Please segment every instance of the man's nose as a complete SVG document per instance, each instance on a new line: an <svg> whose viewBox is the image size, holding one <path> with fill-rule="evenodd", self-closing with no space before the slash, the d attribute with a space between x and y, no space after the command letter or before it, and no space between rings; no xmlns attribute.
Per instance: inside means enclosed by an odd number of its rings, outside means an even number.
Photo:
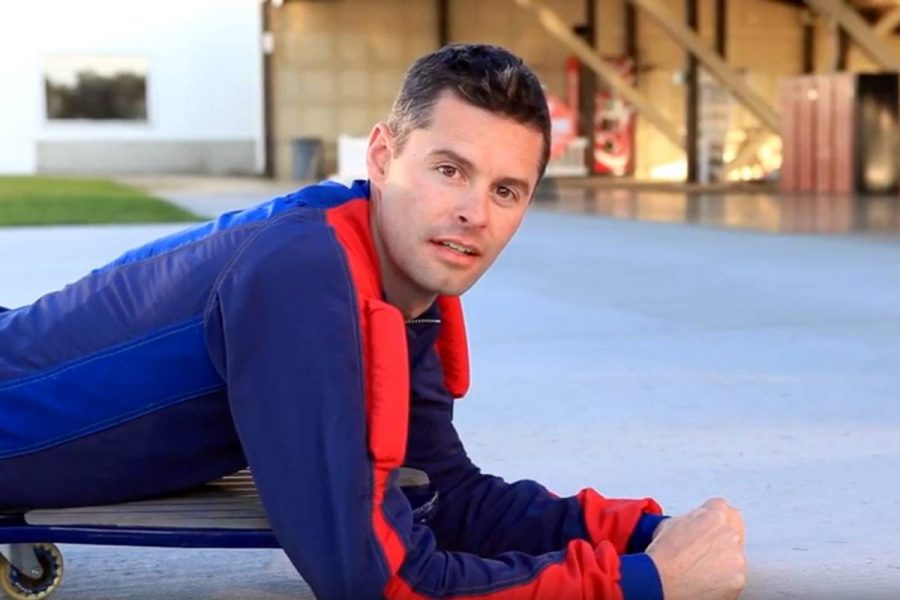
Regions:
<svg viewBox="0 0 900 600"><path fill-rule="evenodd" d="M487 225L489 218L489 208L490 198L489 191L474 189L467 193L457 207L457 213L456 217L460 223L473 227L483 227Z"/></svg>

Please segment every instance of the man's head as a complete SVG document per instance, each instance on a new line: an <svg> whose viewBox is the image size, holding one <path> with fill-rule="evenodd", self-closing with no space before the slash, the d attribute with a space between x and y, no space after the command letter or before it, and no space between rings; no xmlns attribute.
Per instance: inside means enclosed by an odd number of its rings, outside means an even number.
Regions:
<svg viewBox="0 0 900 600"><path fill-rule="evenodd" d="M386 122L394 136L397 152L401 151L412 130L428 128L434 106L443 94L449 91L473 106L532 127L542 135L544 143L538 176L542 177L549 157L550 147L550 119L546 99L539 81L534 73L519 58L502 48L488 45L458 44L444 47L415 61L408 71Z"/></svg>
<svg viewBox="0 0 900 600"><path fill-rule="evenodd" d="M474 284L505 246L520 224L548 160L550 122L546 101L536 76L516 57L501 48L479 45L448 46L416 61L408 71L388 121L376 124L370 137L367 161L372 190L372 223L387 298L409 316L425 309L437 294L459 295Z"/></svg>

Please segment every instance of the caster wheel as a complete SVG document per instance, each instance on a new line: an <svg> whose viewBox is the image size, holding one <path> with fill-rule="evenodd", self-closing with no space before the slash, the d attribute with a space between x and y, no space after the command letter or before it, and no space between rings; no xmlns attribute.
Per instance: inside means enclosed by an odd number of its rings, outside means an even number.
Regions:
<svg viewBox="0 0 900 600"><path fill-rule="evenodd" d="M37 578L31 577L23 573L4 559L0 558L0 591L11 600L42 600L48 597L59 588L62 581L64 566L62 555L58 548L55 544L46 544L33 544L34 551L37 559L43 569L43 574Z"/></svg>

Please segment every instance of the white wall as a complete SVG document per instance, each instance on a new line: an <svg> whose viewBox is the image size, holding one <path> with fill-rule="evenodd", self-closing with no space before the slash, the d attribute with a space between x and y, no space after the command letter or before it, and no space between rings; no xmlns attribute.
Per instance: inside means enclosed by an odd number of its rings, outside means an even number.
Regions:
<svg viewBox="0 0 900 600"><path fill-rule="evenodd" d="M39 112L41 100L38 86L33 84L35 75L40 68L36 53L27 47L33 43L29 29L35 26L21 22L25 18L18 15L7 15L13 11L3 6L0 10L0 173L33 173L37 163L35 140L36 132L39 125Z"/></svg>
<svg viewBox="0 0 900 600"><path fill-rule="evenodd" d="M0 7L0 172L34 172L36 162L35 143L65 141L207 141L254 140L261 149L263 142L263 112L260 40L260 0L157 0L150 2L111 0L42 0L38 2L3 3ZM44 109L43 66L45 57L54 55L134 56L148 58L147 103L147 123L48 122ZM262 152L258 153L258 168L262 167Z"/></svg>

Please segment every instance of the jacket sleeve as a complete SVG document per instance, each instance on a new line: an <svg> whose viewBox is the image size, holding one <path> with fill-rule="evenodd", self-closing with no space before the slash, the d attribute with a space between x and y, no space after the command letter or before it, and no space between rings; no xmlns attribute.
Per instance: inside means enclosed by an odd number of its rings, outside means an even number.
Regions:
<svg viewBox="0 0 900 600"><path fill-rule="evenodd" d="M490 558L440 549L430 529L413 523L411 507L396 484L396 474L404 459L409 413L409 378L402 318L393 306L355 298L345 259L331 235L282 218L249 242L222 277L209 303L206 320L207 344L211 359L224 379L235 425L275 535L302 577L320 600L412 599L443 598L491 600L622 599L620 580L629 570L652 570L652 561L643 554L630 561L620 558L612 542L574 539L562 549L537 555L506 551Z"/></svg>

